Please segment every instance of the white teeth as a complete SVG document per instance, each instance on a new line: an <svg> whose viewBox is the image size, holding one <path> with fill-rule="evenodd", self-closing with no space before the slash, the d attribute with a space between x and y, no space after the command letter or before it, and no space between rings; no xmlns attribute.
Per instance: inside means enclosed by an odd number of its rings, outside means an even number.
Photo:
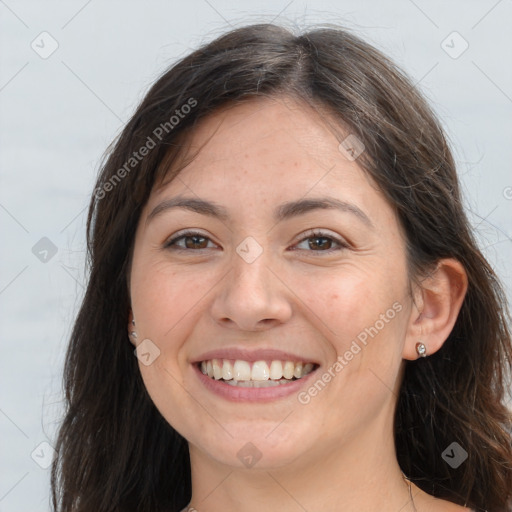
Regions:
<svg viewBox="0 0 512 512"><path fill-rule="evenodd" d="M271 362L269 374L270 374L270 379L274 380L278 380L282 378L283 376L283 367L281 361L280 361L275 360Z"/></svg>
<svg viewBox="0 0 512 512"><path fill-rule="evenodd" d="M233 366L229 360L224 360L224 361L222 369L222 379L226 381L233 379Z"/></svg>
<svg viewBox="0 0 512 512"><path fill-rule="evenodd" d="M251 374L251 380L256 381L267 381L269 378L269 367L265 361L257 361L253 363Z"/></svg>
<svg viewBox="0 0 512 512"><path fill-rule="evenodd" d="M314 367L314 363L308 363L288 361L283 362L278 360L274 360L269 362L262 360L256 361L252 363L244 360L235 360L211 359L213 360L202 361L200 365L201 372L211 378L217 380L222 380L232 385L236 385L240 383L241 386L250 387L254 385L250 383L261 383L261 387L283 384L293 379L299 379L310 373Z"/></svg>
<svg viewBox="0 0 512 512"><path fill-rule="evenodd" d="M269 380L263 381L253 381L255 380L241 381L232 380L225 382L231 386L242 387L253 387L257 388L266 387L272 387L279 386L281 382Z"/></svg>
<svg viewBox="0 0 512 512"><path fill-rule="evenodd" d="M222 369L220 365L219 366L219 362L217 359L213 359L212 362L213 369L213 373L214 379L219 380L222 378Z"/></svg>
<svg viewBox="0 0 512 512"><path fill-rule="evenodd" d="M251 369L250 364L246 361L236 360L234 364L233 371L233 378L238 381L244 380L246 381L251 380Z"/></svg>
<svg viewBox="0 0 512 512"><path fill-rule="evenodd" d="M295 367L294 363L290 361L286 361L283 367L283 377L287 379L292 379L294 375L294 367Z"/></svg>

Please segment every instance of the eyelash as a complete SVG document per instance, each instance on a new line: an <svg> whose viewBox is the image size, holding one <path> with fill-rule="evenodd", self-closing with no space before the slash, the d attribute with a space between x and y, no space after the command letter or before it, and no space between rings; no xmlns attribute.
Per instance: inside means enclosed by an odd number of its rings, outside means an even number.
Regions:
<svg viewBox="0 0 512 512"><path fill-rule="evenodd" d="M336 248L332 248L325 250L318 250L318 251L302 249L294 249L297 250L302 250L313 253L330 253L349 248L349 244L343 240L336 237L326 232L319 230L312 230L305 233L308 236L305 236L298 241L296 245L308 240L316 238L325 238L333 241L340 247ZM211 241L208 237L199 232L188 230L171 239L164 244L164 249L167 249L175 251L202 251L209 248L195 249L188 249L174 245L178 240L196 236L204 238Z"/></svg>

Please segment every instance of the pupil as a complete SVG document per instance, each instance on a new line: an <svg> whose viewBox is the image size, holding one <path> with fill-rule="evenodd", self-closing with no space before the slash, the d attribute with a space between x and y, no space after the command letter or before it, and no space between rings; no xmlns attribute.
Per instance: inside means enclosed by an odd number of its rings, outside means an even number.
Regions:
<svg viewBox="0 0 512 512"><path fill-rule="evenodd" d="M310 241L309 247L313 249L315 244L318 248L324 249L328 249L331 247L327 247L324 245L329 245L330 243L330 239L326 237L317 237L310 239L314 242L312 244ZM325 243L320 242L318 241L322 241Z"/></svg>
<svg viewBox="0 0 512 512"><path fill-rule="evenodd" d="M190 236L186 238L188 239L186 244L187 248L197 248L197 245L201 245L201 239L203 242L203 246L204 244L205 237L197 236ZM202 248L204 247L199 247Z"/></svg>

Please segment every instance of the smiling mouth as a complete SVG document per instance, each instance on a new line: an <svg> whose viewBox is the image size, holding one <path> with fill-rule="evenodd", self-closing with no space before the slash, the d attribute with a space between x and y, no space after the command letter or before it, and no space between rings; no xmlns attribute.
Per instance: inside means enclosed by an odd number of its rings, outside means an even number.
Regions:
<svg viewBox="0 0 512 512"><path fill-rule="evenodd" d="M286 384L304 377L316 369L318 365L314 363L275 360L269 361L256 361L252 362L241 360L217 359L211 359L198 363L198 367L203 374L214 380L223 381L228 385L242 387L253 387L257 388L277 386Z"/></svg>

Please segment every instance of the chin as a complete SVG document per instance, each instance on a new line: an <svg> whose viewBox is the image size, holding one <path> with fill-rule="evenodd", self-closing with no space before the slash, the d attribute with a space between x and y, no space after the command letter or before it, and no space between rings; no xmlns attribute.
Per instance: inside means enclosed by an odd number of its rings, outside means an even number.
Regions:
<svg viewBox="0 0 512 512"><path fill-rule="evenodd" d="M233 437L224 432L221 437L217 429L206 437L204 431L192 433L188 438L190 442L217 462L230 467L267 470L277 469L293 463L311 448L310 444L314 437L312 433L301 427L298 432L295 428L290 430L290 426L268 421L256 425L253 419L251 423L246 421L235 424L226 424L226 429Z"/></svg>

